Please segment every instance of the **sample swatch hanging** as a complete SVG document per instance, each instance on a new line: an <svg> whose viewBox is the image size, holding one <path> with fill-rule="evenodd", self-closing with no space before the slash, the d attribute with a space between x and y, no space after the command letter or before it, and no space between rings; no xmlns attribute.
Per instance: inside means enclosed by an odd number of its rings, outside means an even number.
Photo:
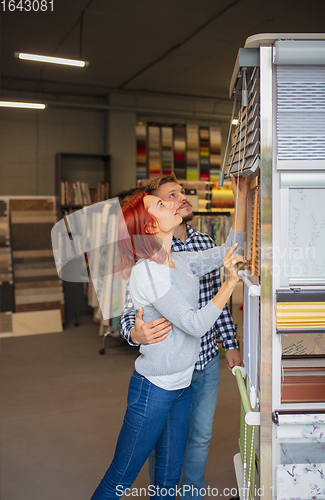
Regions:
<svg viewBox="0 0 325 500"><path fill-rule="evenodd" d="M148 126L148 160L149 174L149 178L153 178L161 175L161 147L160 130L160 126Z"/></svg>
<svg viewBox="0 0 325 500"><path fill-rule="evenodd" d="M186 157L186 164L187 162L186 171L186 180L199 180L199 138L198 125L186 125L186 140L187 144Z"/></svg>
<svg viewBox="0 0 325 500"><path fill-rule="evenodd" d="M221 129L218 127L210 127L210 181L219 181L219 175L221 167L221 144L222 140L221 135Z"/></svg>
<svg viewBox="0 0 325 500"><path fill-rule="evenodd" d="M162 160L161 158L162 164L162 175L170 175L173 170L173 131L172 127L162 127L161 132Z"/></svg>
<svg viewBox="0 0 325 500"><path fill-rule="evenodd" d="M277 333L287 334L288 333L325 333L325 290L308 290L298 291L290 289L279 289L276 293L277 304L276 307L276 321Z"/></svg>
<svg viewBox="0 0 325 500"><path fill-rule="evenodd" d="M174 129L174 173L178 179L186 179L186 130L185 126L175 126Z"/></svg>
<svg viewBox="0 0 325 500"><path fill-rule="evenodd" d="M259 201L259 187L257 184L256 187L249 191L249 202L251 209L250 231L249 248L249 258L248 265L251 275L260 276L260 224ZM259 178L255 178L256 180Z"/></svg>
<svg viewBox="0 0 325 500"><path fill-rule="evenodd" d="M199 131L200 149L200 180L209 180L210 172L209 174L210 166L210 161L209 132L209 127L200 127Z"/></svg>
<svg viewBox="0 0 325 500"><path fill-rule="evenodd" d="M141 123L141 122L136 125L136 180L148 177L147 176L147 128L146 123Z"/></svg>

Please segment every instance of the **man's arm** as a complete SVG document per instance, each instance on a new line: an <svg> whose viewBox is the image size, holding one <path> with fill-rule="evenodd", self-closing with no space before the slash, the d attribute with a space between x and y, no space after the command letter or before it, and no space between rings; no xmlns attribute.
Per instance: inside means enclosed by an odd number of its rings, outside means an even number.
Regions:
<svg viewBox="0 0 325 500"><path fill-rule="evenodd" d="M128 285L125 298L125 305L120 320L121 331L120 332L120 336L126 340L131 345L136 346L140 344L151 344L159 342L165 339L168 333L172 328L170 322L164 318L160 318L147 323L142 320L143 309L141 307L136 314L129 289Z"/></svg>

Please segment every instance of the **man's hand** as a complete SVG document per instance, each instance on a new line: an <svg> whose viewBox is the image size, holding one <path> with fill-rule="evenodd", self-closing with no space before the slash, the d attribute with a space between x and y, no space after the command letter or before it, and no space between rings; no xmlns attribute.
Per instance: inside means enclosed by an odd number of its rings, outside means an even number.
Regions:
<svg viewBox="0 0 325 500"><path fill-rule="evenodd" d="M138 344L142 344L146 345L155 343L159 342L163 340L167 337L168 332L172 329L171 323L163 317L153 321L146 323L142 320L143 310L141 306L136 315L135 324L134 328L130 331L130 339L133 343Z"/></svg>
<svg viewBox="0 0 325 500"><path fill-rule="evenodd" d="M231 349L226 351L225 350L225 355L227 362L227 369L231 371L234 366L244 366L244 364L239 353L238 349Z"/></svg>

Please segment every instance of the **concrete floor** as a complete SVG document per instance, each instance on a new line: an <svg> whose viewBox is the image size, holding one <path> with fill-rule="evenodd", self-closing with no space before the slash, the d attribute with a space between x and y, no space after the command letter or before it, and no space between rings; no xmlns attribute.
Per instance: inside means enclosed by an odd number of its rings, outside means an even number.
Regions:
<svg viewBox="0 0 325 500"><path fill-rule="evenodd" d="M69 326L61 333L1 339L1 428L1 473L0 500L89 500L98 483L111 461L125 410L127 389L137 351L119 339L108 338L106 355L100 356L101 339L98 335L98 326L93 323L90 317L84 316L79 327ZM223 492L224 488L237 488L232 459L234 454L238 452L239 418L239 394L235 378L226 368L225 359L221 359L221 372L218 404L214 422L214 429L206 471L206 487L218 488L220 495L229 499L234 495L234 490ZM133 487L148 487L148 473L145 465ZM239 306L235 304L233 316L240 318Z"/></svg>

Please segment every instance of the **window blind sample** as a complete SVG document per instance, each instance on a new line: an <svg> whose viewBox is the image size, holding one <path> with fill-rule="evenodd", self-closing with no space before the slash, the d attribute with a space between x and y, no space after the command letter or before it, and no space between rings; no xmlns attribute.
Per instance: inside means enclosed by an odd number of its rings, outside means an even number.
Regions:
<svg viewBox="0 0 325 500"><path fill-rule="evenodd" d="M260 211L259 200L260 196L258 184L255 188L249 191L248 199L250 211L248 216L249 218L248 222L249 226L249 241L248 245L249 257L249 270L251 274L260 277Z"/></svg>
<svg viewBox="0 0 325 500"><path fill-rule="evenodd" d="M160 127L154 126L148 126L148 162L149 178L153 178L161 175L161 150L160 145L161 141L160 136Z"/></svg>
<svg viewBox="0 0 325 500"><path fill-rule="evenodd" d="M305 375L303 369L300 369L299 374L289 375L285 369L282 387L281 402L284 403L296 403L319 402L325 402L325 369L319 369L319 373L314 375Z"/></svg>
<svg viewBox="0 0 325 500"><path fill-rule="evenodd" d="M162 175L170 175L173 170L173 131L172 127L161 127L161 146L162 152L161 150L162 160L161 158L162 164Z"/></svg>
<svg viewBox="0 0 325 500"><path fill-rule="evenodd" d="M208 127L199 127L199 150L200 172L200 180L209 180L209 172L210 158L209 135L210 135Z"/></svg>
<svg viewBox="0 0 325 500"><path fill-rule="evenodd" d="M221 145L222 141L221 134L221 129L218 127L210 127L210 181L218 181L221 167Z"/></svg>
<svg viewBox="0 0 325 500"><path fill-rule="evenodd" d="M284 256L288 264L288 269L287 273L290 279L289 284L293 280L295 284L303 283L307 279L309 284L318 283L320 279L323 279L325 284L325 260L324 256L325 240L325 190L321 188L317 189L307 188L289 188L289 247Z"/></svg>
<svg viewBox="0 0 325 500"><path fill-rule="evenodd" d="M187 166L186 167L186 180L199 180L199 129L197 125L188 124L186 127L186 140L187 144L186 157Z"/></svg>
<svg viewBox="0 0 325 500"><path fill-rule="evenodd" d="M227 166L228 171L227 174L234 173L253 173L260 167L260 123L259 118L260 114L259 91L259 68L254 68L253 72L247 84L248 92L248 104L246 108L241 108L238 117L239 121L235 131L234 138Z"/></svg>
<svg viewBox="0 0 325 500"><path fill-rule="evenodd" d="M186 179L186 126L175 126L174 129L174 173L178 179Z"/></svg>
<svg viewBox="0 0 325 500"><path fill-rule="evenodd" d="M289 356L314 356L325 355L325 334L318 333L300 334L296 334L294 333L289 335L282 335L281 338L282 350L282 354L284 357Z"/></svg>
<svg viewBox="0 0 325 500"><path fill-rule="evenodd" d="M136 180L148 177L147 176L147 127L145 123L138 123L136 127Z"/></svg>
<svg viewBox="0 0 325 500"><path fill-rule="evenodd" d="M276 295L277 300L276 309L276 321L277 333L325 333L325 290L306 290L298 291L283 289L285 290L277 290Z"/></svg>

